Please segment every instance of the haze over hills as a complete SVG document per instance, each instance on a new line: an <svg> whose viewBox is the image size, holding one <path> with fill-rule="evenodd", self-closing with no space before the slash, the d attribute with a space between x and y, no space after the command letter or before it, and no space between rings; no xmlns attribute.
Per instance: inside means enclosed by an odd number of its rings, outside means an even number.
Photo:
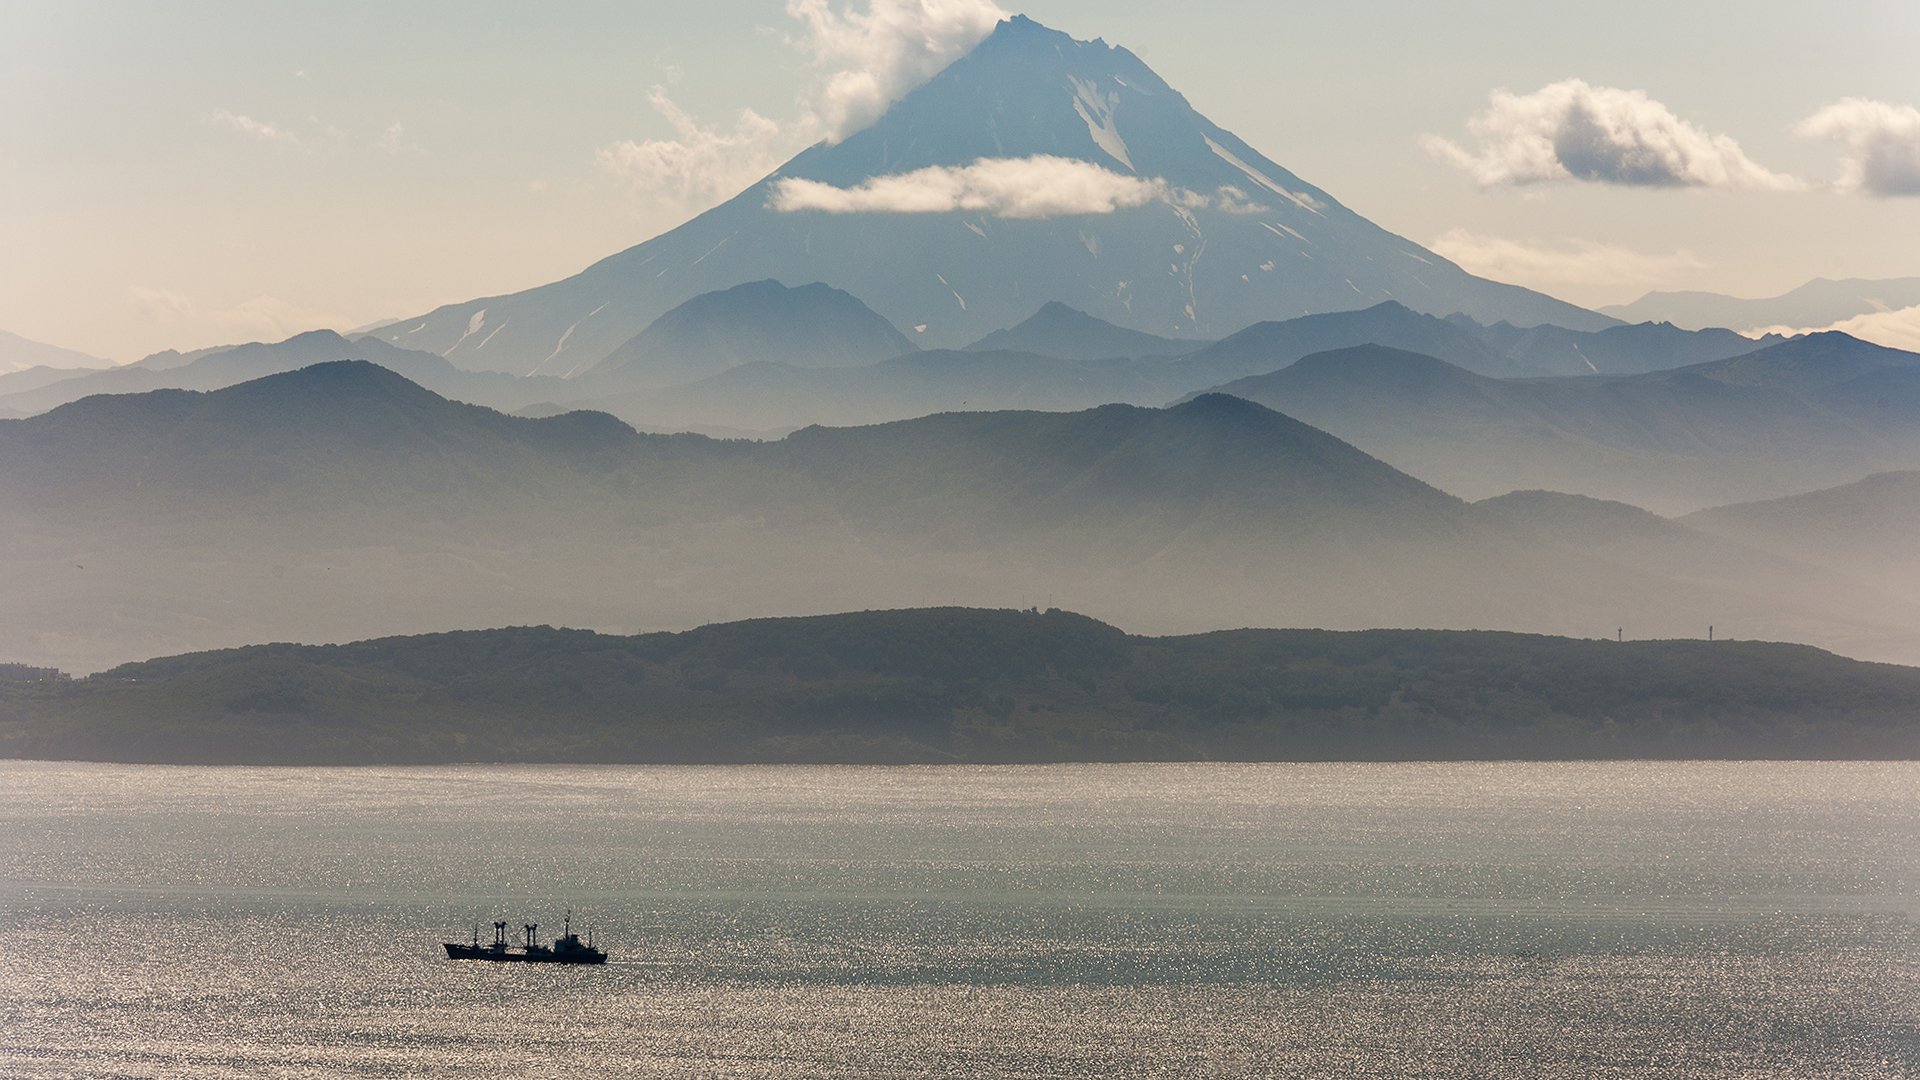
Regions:
<svg viewBox="0 0 1920 1080"><path fill-rule="evenodd" d="M1460 314L1447 319L1513 361L1526 376L1642 374L1742 355L1787 340L1776 333L1752 338L1729 330L1713 328L1690 330L1659 322L1643 322L1595 331L1577 331L1550 325L1521 328L1505 322L1485 327Z"/></svg>
<svg viewBox="0 0 1920 1080"><path fill-rule="evenodd" d="M1779 556L1622 560L1612 535L1553 535L1457 500L1312 427L1248 402L1214 394L1165 410L1116 405L1072 413L961 412L862 428L811 428L768 444L639 434L603 413L526 420L448 401L372 364L333 362L208 393L177 391L89 398L31 419L0 422L0 561L11 618L0 620L0 654L84 671L142 656L266 640L328 640L529 622L625 630L680 627L729 618L852 608L1035 602L1049 595L1150 633L1249 625L1496 627L1594 635L1624 624L1636 635L1690 635L1715 622L1726 634L1808 640L1864 657L1920 656L1920 613L1876 590Z"/></svg>
<svg viewBox="0 0 1920 1080"><path fill-rule="evenodd" d="M1800 337L1738 357L1646 375L1534 380L1489 379L1428 356L1370 345L1320 354L1280 371L1226 383L1218 389L1300 417L1452 492L1475 499L1523 488L1545 488L1625 501L1663 512L1690 511L1732 498L1768 497L1848 480L1874 471L1920 466L1920 355L1882 348L1837 333Z"/></svg>
<svg viewBox="0 0 1920 1080"><path fill-rule="evenodd" d="M1131 53L1099 41L1081 42L1017 16L927 83L903 97L871 126L836 143L814 145L738 196L661 236L602 260L573 277L524 292L453 304L375 332L390 343L440 353L464 368L517 372L583 370L605 358L664 312L694 296L755 280L818 281L848 291L930 347L958 347L1025 318L1046 301L1059 300L1120 326L1168 337L1214 337L1258 322L1394 299L1427 312L1598 330L1612 320L1534 292L1473 277L1439 255L1379 228L1206 119ZM984 163L988 169L1061 169L1118 180L1121 203L1024 205L929 212L925 201L896 202L854 190L880 176L892 191Z"/></svg>
<svg viewBox="0 0 1920 1080"><path fill-rule="evenodd" d="M596 370L572 379L462 371L438 356L319 331L280 342L161 354L109 372L0 376L0 409L27 416L90 394L172 388L208 390L326 360L366 359L378 362L448 397L516 412L531 409L547 416L573 407L609 411L646 430L698 431L725 436L780 434L810 424L874 423L957 409L1081 409L1107 403L1157 405L1245 375L1265 373L1315 351L1371 342L1394 343L1493 373L1543 374L1565 368L1582 349L1608 365L1637 370L1671 367L1753 342L1731 334L1686 332L1667 327L1620 327L1588 334L1547 328L1531 331L1417 314L1395 302L1252 327L1221 343L1162 339L1119 328L1056 304L960 353L935 350L922 353L857 299L824 286L791 289L766 281L696 298L658 320L628 347L639 370ZM720 373L671 386L672 374L714 369ZM984 349L990 341L1030 344L1034 351Z"/></svg>
<svg viewBox="0 0 1920 1080"><path fill-rule="evenodd" d="M1796 558L1816 558L1885 589L1920 597L1920 489L1920 471L1875 474L1851 484L1764 501L1715 507L1688 516L1684 521L1691 528Z"/></svg>
<svg viewBox="0 0 1920 1080"><path fill-rule="evenodd" d="M32 340L5 330L0 330L0 375L38 367L78 369L94 369L112 367L113 361L69 349Z"/></svg>
<svg viewBox="0 0 1920 1080"><path fill-rule="evenodd" d="M27 416L93 395L140 393L158 389L216 390L273 374L289 372L318 363L350 359L371 361L451 398L512 410L562 393L558 379L518 378L498 373L462 371L435 354L397 348L373 338L351 340L328 329L303 333L277 343L253 343L180 353L156 354L136 363L103 371L71 373L66 377L15 390L10 383L0 382L0 405Z"/></svg>
<svg viewBox="0 0 1920 1080"><path fill-rule="evenodd" d="M669 385L694 381L748 363L771 360L798 367L844 367L876 362L912 352L918 348L893 326L853 296L817 282L790 288L770 278L699 296L673 308L584 374L590 379L629 386Z"/></svg>
<svg viewBox="0 0 1920 1080"><path fill-rule="evenodd" d="M1651 292L1630 304L1605 307L1602 312L1628 322L1669 322L1688 329L1720 327L1742 330L1781 326L1819 329L1860 315L1920 306L1920 277L1887 279L1815 279L1776 297L1749 299L1708 292Z"/></svg>
<svg viewBox="0 0 1920 1080"><path fill-rule="evenodd" d="M1208 343L1203 341L1161 337L1123 328L1056 301L1049 301L1031 316L1014 326L993 332L965 347L965 351L1026 353L1071 360L1094 360L1159 356L1170 357L1188 354Z"/></svg>
<svg viewBox="0 0 1920 1080"><path fill-rule="evenodd" d="M1760 344L1731 334L1702 334L1665 328L1623 327L1595 333L1527 334L1422 315L1392 300L1371 307L1258 324L1215 343L1189 342L1178 357L1158 355L1173 342L1114 328L1062 307L982 340L961 354L937 349L860 368L812 370L775 362L746 365L697 382L641 392L613 392L590 380L561 388L562 401L613 413L647 429L782 432L813 423L846 424L874 423L957 409L1082 409L1108 403L1157 405L1245 376L1270 373L1312 353L1376 342L1440 356L1486 374L1547 375L1567 366L1555 353L1587 348L1610 365L1636 370L1662 369ZM986 350L989 342L1031 345L1031 349ZM1129 344L1147 350L1134 357L1112 351Z"/></svg>

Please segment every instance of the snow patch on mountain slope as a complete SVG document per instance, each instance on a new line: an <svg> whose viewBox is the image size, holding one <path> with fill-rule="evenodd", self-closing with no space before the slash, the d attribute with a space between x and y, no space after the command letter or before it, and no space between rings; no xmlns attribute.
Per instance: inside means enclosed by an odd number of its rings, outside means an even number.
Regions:
<svg viewBox="0 0 1920 1080"><path fill-rule="evenodd" d="M946 287L953 296L962 311L967 310L967 302L952 286L943 275L935 274L936 278L942 286Z"/></svg>
<svg viewBox="0 0 1920 1080"><path fill-rule="evenodd" d="M477 352L485 348L488 342L511 322L511 317L504 319L476 344L475 351Z"/></svg>
<svg viewBox="0 0 1920 1080"><path fill-rule="evenodd" d="M485 326L487 309L483 308L477 311L470 317L466 331L455 343L446 350L446 354L450 354L469 338L480 331Z"/></svg>
<svg viewBox="0 0 1920 1080"><path fill-rule="evenodd" d="M1277 236L1289 237L1302 243L1312 243L1295 230L1283 224L1278 225L1261 221L1261 225Z"/></svg>
<svg viewBox="0 0 1920 1080"><path fill-rule="evenodd" d="M1309 195L1290 191L1254 168L1238 156L1208 136L1203 135L1204 140L1212 152L1239 170L1256 183L1302 208L1317 215L1322 215L1321 205Z"/></svg>
<svg viewBox="0 0 1920 1080"><path fill-rule="evenodd" d="M1118 94L1103 95L1095 82L1069 75L1069 81L1075 95L1074 109L1086 125L1093 140L1100 148L1131 171L1135 171L1127 146L1117 130L1113 110L1118 101Z"/></svg>

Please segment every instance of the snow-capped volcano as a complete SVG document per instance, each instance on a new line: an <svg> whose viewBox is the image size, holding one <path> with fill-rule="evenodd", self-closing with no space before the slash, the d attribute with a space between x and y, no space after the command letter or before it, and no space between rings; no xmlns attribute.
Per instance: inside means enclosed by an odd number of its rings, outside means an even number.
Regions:
<svg viewBox="0 0 1920 1080"><path fill-rule="evenodd" d="M568 279L517 294L451 305L376 332L392 343L440 352L461 367L558 374L586 371L663 313L693 296L750 281L821 282L849 292L927 346L957 346L1019 321L1048 301L1059 301L1121 326L1171 337L1218 337L1263 320L1363 307L1389 298L1430 314L1466 313L1480 320L1598 329L1612 320L1537 293L1475 277L1432 252L1372 224L1202 116L1132 53L1099 40L1082 42L1017 16L866 128L835 144L817 144L738 196L665 234L609 257Z"/></svg>

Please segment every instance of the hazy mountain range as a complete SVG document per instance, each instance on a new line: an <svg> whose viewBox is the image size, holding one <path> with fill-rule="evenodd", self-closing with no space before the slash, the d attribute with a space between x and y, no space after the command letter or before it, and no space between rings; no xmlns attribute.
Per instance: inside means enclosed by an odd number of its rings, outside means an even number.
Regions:
<svg viewBox="0 0 1920 1080"><path fill-rule="evenodd" d="M914 351L916 347L893 326L853 296L819 283L790 288L769 278L698 296L672 309L585 373L590 381L628 386L672 385L696 380L746 364L778 357L782 363L799 367L838 367L877 362Z"/></svg>
<svg viewBox="0 0 1920 1080"><path fill-rule="evenodd" d="M0 422L0 495L13 510L0 525L9 617L0 628L0 654L83 670L142 656L261 640L338 640L457 627L539 622L632 631L748 616L869 607L1063 602L1142 632L1180 632L1234 625L1494 627L1599 636L1622 624L1639 636L1692 636L1714 622L1727 636L1801 639L1865 657L1920 656L1920 613L1866 581L1654 518L1605 510L1578 530L1560 527L1564 506L1472 505L1435 489L1319 430L1241 399L1209 394L1168 410L1112 405L1079 412L963 412L859 428L808 428L775 443L639 434L608 415L580 412L534 421L449 401L370 363L328 363L215 391L93 397L30 419Z"/></svg>
<svg viewBox="0 0 1920 1080"><path fill-rule="evenodd" d="M113 366L111 361L77 351L28 339L4 330L0 330L0 374L18 373L31 368L66 369L93 369Z"/></svg>
<svg viewBox="0 0 1920 1080"><path fill-rule="evenodd" d="M1651 292L1630 304L1605 307L1602 312L1628 322L1668 322L1687 328L1729 327L1738 330L1772 327L1822 328L1858 316L1920 306L1920 277L1889 279L1816 279L1776 297L1748 299L1707 292Z"/></svg>
<svg viewBox="0 0 1920 1080"><path fill-rule="evenodd" d="M1831 333L1786 341L1646 324L1591 331L1482 325L1460 315L1440 320L1395 304L1257 324L1217 342L1180 342L1140 335L1055 303L961 351L918 349L853 296L821 286L792 288L762 281L694 299L665 316L638 339L654 345L628 361L568 379L464 371L435 355L327 332L203 353L170 366L132 365L0 396L0 407L25 416L91 394L165 388L214 389L328 360L367 358L449 398L542 417L581 408L609 412L644 430L776 436L813 424L860 425L961 410L1080 410L1111 403L1157 406L1217 388L1297 416L1456 496L1481 498L1525 488L1549 488L1675 512L1847 483L1869 473L1920 467L1913 380L1920 357ZM1086 359L1120 345L1183 354ZM671 373L719 371L680 385L660 385ZM988 349L997 343L1053 350L1053 354ZM805 362L742 359L764 354L797 357Z"/></svg>
<svg viewBox="0 0 1920 1080"><path fill-rule="evenodd" d="M965 351L1025 353L1070 360L1096 360L1118 358L1171 357L1187 354L1206 344L1202 341L1161 337L1119 327L1055 300L1046 302L1034 314L1017 325L992 332L965 347Z"/></svg>
<svg viewBox="0 0 1920 1080"><path fill-rule="evenodd" d="M1052 300L1016 325L990 333L963 351L998 356L994 361L971 360L942 349L921 357L913 344L855 297L819 284L793 287L763 280L696 297L657 319L616 357L573 378L464 371L434 354L318 331L280 342L155 355L123 368L16 385L0 375L0 406L25 416L89 394L167 388L210 389L324 360L370 359L453 398L510 409L545 404L600 408L647 427L674 430L787 430L810 423L871 422L960 407L1079 408L1110 402L1156 404L1239 377L1271 371L1316 351L1376 342L1420 352L1496 376L1640 372L1735 355L1765 344L1722 331L1690 332L1659 324L1591 332L1478 324L1460 315L1446 320L1419 314L1395 302L1250 326L1217 343L1156 337L1118 327Z"/></svg>
<svg viewBox="0 0 1920 1080"><path fill-rule="evenodd" d="M1920 467L1920 356L1831 333L1793 339L1742 356L1643 375L1562 379L1490 379L1429 356L1371 345L1323 353L1281 370L1224 384L1217 389L1280 409L1332 432L1459 495L1478 497L1534 486L1636 502L1663 510L1693 510L1717 502L1789 493L1842 483L1879 470Z"/></svg>

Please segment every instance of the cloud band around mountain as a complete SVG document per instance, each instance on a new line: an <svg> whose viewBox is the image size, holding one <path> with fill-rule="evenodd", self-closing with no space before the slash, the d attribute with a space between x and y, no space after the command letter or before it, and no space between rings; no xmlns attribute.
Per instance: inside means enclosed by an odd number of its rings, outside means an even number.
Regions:
<svg viewBox="0 0 1920 1080"><path fill-rule="evenodd" d="M1438 136L1426 136L1421 142L1432 155L1465 171L1484 187L1519 186L1574 180L1635 187L1683 187L1779 191L1800 190L1806 185L1792 177L1772 172L1749 159L1733 138L1708 132L1684 120L1642 91L1593 86L1579 79L1567 79L1522 96L1503 89L1492 92L1490 107L1467 124L1480 143L1474 152Z"/></svg>
<svg viewBox="0 0 1920 1080"><path fill-rule="evenodd" d="M1848 149L1838 186L1843 190L1853 190L1884 197L1920 195L1920 108L1860 98L1848 98L1830 105L1797 124L1794 131L1801 136L1841 141Z"/></svg>
<svg viewBox="0 0 1920 1080"><path fill-rule="evenodd" d="M1019 158L983 158L963 166L931 166L904 173L872 177L848 188L813 180L786 177L775 182L768 205L777 212L924 214L966 212L1011 219L1036 219L1072 215L1100 215L1160 202L1189 210L1214 208L1234 214L1264 211L1237 188L1223 187L1211 196L1175 186L1164 179L1123 175L1087 161L1048 155Z"/></svg>

